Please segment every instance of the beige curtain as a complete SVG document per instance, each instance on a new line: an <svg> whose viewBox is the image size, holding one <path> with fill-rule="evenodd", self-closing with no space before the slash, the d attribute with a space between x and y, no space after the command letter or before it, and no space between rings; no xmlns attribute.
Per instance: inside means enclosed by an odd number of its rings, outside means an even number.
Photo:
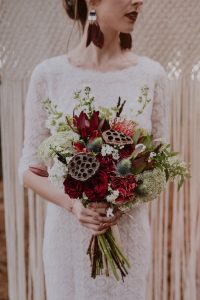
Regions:
<svg viewBox="0 0 200 300"><path fill-rule="evenodd" d="M134 51L141 55L146 55L157 60L164 65L169 74L170 92L170 138L174 148L181 152L184 159L191 164L191 172L192 178L178 194L174 185L169 185L162 197L150 205L149 212L152 231L152 263L149 275L148 300L183 299L197 300L200 294L200 189L198 172L200 168L200 163L197 156L200 143L199 133L200 129L200 24L199 20L200 10L200 0L179 0L173 1L145 0L144 9L133 34L134 42ZM29 77L34 66L43 59L67 52L67 41L73 26L67 19L62 8L61 1L39 0L32 1L18 0L7 1L0 0L0 59L2 84L0 90L4 192L9 285L10 300L32 300L45 299L45 292L41 250L43 235L43 226L45 218L45 202L31 191L24 191L20 185L17 176L17 165L21 150L23 138L23 112ZM70 41L70 49L77 43L79 36L75 28L73 36ZM25 259L26 241L25 237L29 239L28 264ZM23 214L28 205L28 218Z"/></svg>

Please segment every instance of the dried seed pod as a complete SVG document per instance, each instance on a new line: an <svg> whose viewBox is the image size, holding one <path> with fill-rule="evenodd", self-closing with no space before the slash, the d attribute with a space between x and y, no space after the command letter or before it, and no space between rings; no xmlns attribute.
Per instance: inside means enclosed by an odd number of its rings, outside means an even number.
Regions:
<svg viewBox="0 0 200 300"><path fill-rule="evenodd" d="M73 178L81 181L85 181L94 175L99 168L100 163L99 162L93 154L83 152L85 153L79 153L73 156L68 165L68 172Z"/></svg>
<svg viewBox="0 0 200 300"><path fill-rule="evenodd" d="M102 134L104 140L107 144L114 145L120 145L133 144L133 142L132 138L120 132L116 131L112 129L110 130L104 131Z"/></svg>

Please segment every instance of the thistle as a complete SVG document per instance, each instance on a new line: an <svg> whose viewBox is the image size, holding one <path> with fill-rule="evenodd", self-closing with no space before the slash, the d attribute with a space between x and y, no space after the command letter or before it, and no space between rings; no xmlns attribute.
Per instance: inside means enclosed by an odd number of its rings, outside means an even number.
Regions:
<svg viewBox="0 0 200 300"><path fill-rule="evenodd" d="M88 143L87 148L91 151L97 153L101 151L102 145L102 138L100 137L98 137L95 139L90 143Z"/></svg>
<svg viewBox="0 0 200 300"><path fill-rule="evenodd" d="M126 176L130 173L131 169L131 163L130 159L124 159L122 160L117 164L116 169L117 167L117 172L122 176Z"/></svg>

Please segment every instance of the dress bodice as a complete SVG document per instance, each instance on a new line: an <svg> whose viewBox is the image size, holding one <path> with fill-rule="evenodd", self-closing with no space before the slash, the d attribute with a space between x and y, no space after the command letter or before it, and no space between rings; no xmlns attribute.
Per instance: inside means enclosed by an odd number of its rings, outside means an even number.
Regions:
<svg viewBox="0 0 200 300"><path fill-rule="evenodd" d="M25 109L25 134L23 151L19 167L19 174L22 182L22 174L27 168L29 164L41 161L37 156L37 148L44 138L51 134L47 128L45 128L45 123L47 116L42 106L42 100L49 98L53 103L57 105L58 109L66 114L71 114L75 105L77 104L73 97L75 91L82 89L87 85L91 87L95 100L94 104L96 109L100 106L110 107L116 105L119 96L126 101L122 115L130 119L134 119L142 127L153 133L156 138L166 136L166 105L168 96L167 93L167 76L163 67L160 63L145 56L140 56L137 64L128 67L124 69L104 72L80 68L73 65L69 62L68 55L64 54L44 60L36 66L32 73L27 95ZM148 97L151 101L146 106L142 114L136 115L141 108L141 104L138 99L144 86L148 87Z"/></svg>

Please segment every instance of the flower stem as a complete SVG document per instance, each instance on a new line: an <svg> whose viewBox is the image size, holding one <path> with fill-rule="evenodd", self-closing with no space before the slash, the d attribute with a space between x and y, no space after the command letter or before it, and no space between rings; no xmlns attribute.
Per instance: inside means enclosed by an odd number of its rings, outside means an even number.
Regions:
<svg viewBox="0 0 200 300"><path fill-rule="evenodd" d="M116 270L115 265L113 261L112 254L111 256L109 244L107 244L107 241L104 234L98 236L98 239L100 242L101 247L105 255L109 262L114 275L117 281L119 281L119 277Z"/></svg>

